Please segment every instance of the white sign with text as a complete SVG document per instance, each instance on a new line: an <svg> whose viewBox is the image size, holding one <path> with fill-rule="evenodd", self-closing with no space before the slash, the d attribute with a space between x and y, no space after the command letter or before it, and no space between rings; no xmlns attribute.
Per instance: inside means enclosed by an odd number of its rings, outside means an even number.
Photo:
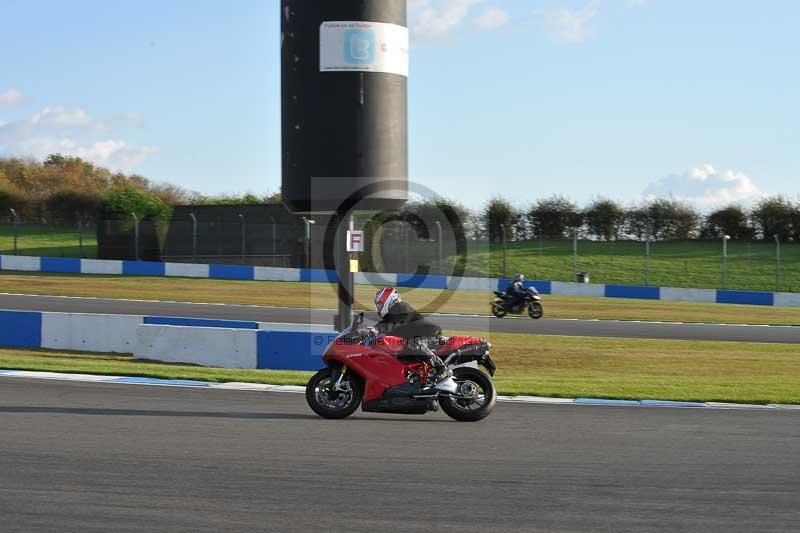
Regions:
<svg viewBox="0 0 800 533"><path fill-rule="evenodd" d="M393 24L358 21L331 21L322 23L320 30L320 72L381 72L408 76L409 68L409 28Z"/></svg>

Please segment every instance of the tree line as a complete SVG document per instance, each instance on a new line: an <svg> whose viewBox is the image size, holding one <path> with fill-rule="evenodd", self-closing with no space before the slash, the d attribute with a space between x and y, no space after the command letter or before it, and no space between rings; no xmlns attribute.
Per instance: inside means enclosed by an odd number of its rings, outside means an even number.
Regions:
<svg viewBox="0 0 800 533"><path fill-rule="evenodd" d="M141 219L169 219L174 205L251 204L279 201L276 195L257 196L252 194L208 196L166 183L155 183L140 175L115 172L77 157L52 154L43 161L27 158L0 158L0 220L8 217L12 208L23 221L65 225L81 222L90 223L98 218L124 218L135 214Z"/></svg>
<svg viewBox="0 0 800 533"><path fill-rule="evenodd" d="M79 221L91 223L98 217L117 218L135 213L140 219L169 218L173 205L186 199L188 193L179 187L167 184L155 184L140 175L114 172L77 157L52 154L43 161L26 158L0 158L0 217L6 219L12 208L21 220L28 222L56 224L73 224Z"/></svg>
<svg viewBox="0 0 800 533"><path fill-rule="evenodd" d="M672 198L651 199L627 206L608 198L598 198L581 207L563 196L556 195L535 201L525 209L517 209L510 201L500 198L490 199L481 210L471 212L459 204L446 200L426 201L409 204L399 218L418 220L415 214L426 213L445 207L448 214L441 220L451 222L455 218L461 221L464 233L469 239L495 242L540 239L554 240L578 238L602 241L623 240L707 240L730 236L733 240L774 239L776 235L781 241L800 241L800 203L778 196L764 198L748 208L732 203L704 213L688 203Z"/></svg>
<svg viewBox="0 0 800 533"><path fill-rule="evenodd" d="M800 242L800 204L782 196L764 198L748 208L733 203L704 214L688 203L672 198L653 199L627 206L607 198L598 198L581 207L564 196L556 195L533 202L522 210L500 197L489 200L482 209L472 212L459 203L444 199L411 202L402 210L390 216L383 214L369 223L373 226L392 218L413 225L421 235L430 231L425 227L436 219L442 226L455 228L458 237L495 242L540 239L554 240L578 237L606 241L623 239L658 240L714 239L727 235L736 240L762 239ZM99 218L120 218L136 214L140 219L169 218L174 205L251 204L280 202L280 194L258 196L254 194L207 196L169 184L155 183L140 175L114 172L77 157L54 154L42 161L19 158L0 158L0 217L6 217L13 208L23 220L59 224L71 224L79 220L88 222Z"/></svg>

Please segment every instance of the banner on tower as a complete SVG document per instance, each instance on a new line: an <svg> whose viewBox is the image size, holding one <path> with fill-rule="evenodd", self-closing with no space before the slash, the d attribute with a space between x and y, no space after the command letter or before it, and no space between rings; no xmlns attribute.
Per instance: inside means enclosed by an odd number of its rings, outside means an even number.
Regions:
<svg viewBox="0 0 800 533"><path fill-rule="evenodd" d="M396 74L408 77L409 67L409 28L394 24L359 21L331 21L322 23L320 30L320 72L375 72Z"/></svg>

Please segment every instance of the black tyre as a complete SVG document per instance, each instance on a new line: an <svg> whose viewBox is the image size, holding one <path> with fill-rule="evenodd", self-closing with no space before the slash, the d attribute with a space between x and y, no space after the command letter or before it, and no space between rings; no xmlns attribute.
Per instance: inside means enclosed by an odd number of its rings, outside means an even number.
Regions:
<svg viewBox="0 0 800 533"><path fill-rule="evenodd" d="M314 412L323 418L332 419L340 419L348 417L358 409L363 397L363 382L358 376L352 373L347 373L342 381L342 391L333 391L334 384L331 369L327 368L317 372L309 381L306 388L306 395L307 403Z"/></svg>
<svg viewBox="0 0 800 533"><path fill-rule="evenodd" d="M492 313L494 316L498 318L502 318L506 316L507 313L504 308L500 305L492 303Z"/></svg>
<svg viewBox="0 0 800 533"><path fill-rule="evenodd" d="M455 397L448 395L441 395L439 399L440 406L445 413L456 421L473 422L486 418L492 411L496 403L496 390L491 379L483 372L477 369L465 367L454 369L454 378L459 386L459 394L470 398Z"/></svg>
<svg viewBox="0 0 800 533"><path fill-rule="evenodd" d="M538 319L542 318L543 314L543 306L538 302L533 302L529 305L528 312L529 316L533 319Z"/></svg>

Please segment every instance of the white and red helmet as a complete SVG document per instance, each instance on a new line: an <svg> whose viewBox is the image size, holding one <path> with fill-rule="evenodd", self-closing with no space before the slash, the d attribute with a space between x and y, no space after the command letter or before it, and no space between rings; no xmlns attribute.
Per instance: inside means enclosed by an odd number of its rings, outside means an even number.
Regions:
<svg viewBox="0 0 800 533"><path fill-rule="evenodd" d="M374 301L377 313L382 319L389 311L392 306L396 303L402 301L399 293L392 287L386 287L376 292Z"/></svg>

